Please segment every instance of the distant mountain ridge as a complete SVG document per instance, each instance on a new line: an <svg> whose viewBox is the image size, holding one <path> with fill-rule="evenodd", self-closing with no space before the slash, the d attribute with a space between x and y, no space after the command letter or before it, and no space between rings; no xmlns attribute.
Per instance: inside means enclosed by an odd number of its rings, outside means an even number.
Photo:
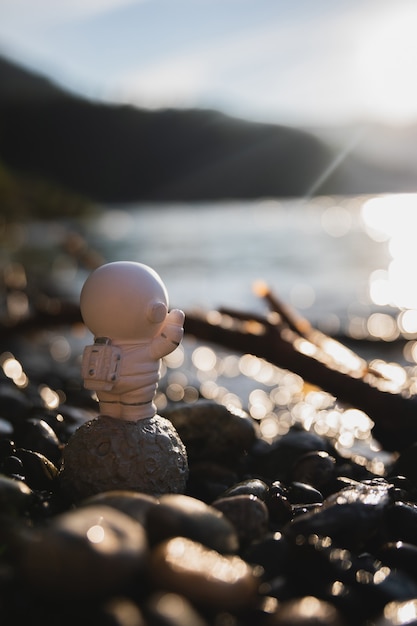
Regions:
<svg viewBox="0 0 417 626"><path fill-rule="evenodd" d="M381 184L395 179L395 172L384 169L384 164L370 165L350 155L320 185L316 185L337 155L337 150L314 134L304 130L271 124L263 124L236 119L215 111L173 109L150 111L131 106L102 104L68 94L48 81L0 57L0 160L15 171L34 174L103 203L132 202L147 200L164 201L210 200L223 198L290 197L316 193L362 193L383 191ZM370 177L367 189L366 171Z"/></svg>

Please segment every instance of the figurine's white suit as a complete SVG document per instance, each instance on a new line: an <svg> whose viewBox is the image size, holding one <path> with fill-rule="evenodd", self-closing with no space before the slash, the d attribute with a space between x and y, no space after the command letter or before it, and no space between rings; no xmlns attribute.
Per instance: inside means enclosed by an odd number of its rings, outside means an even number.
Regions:
<svg viewBox="0 0 417 626"><path fill-rule="evenodd" d="M176 308L168 313L168 298L166 290L161 280L154 270L142 264L127 262L117 262L102 266L91 274L84 285L80 300L81 311L84 321L95 337L95 346L86 346L83 357L82 372L85 386L96 391L101 414L130 421L153 417L156 412L154 399L159 379L160 359L174 350L182 340L183 332L184 313Z"/></svg>

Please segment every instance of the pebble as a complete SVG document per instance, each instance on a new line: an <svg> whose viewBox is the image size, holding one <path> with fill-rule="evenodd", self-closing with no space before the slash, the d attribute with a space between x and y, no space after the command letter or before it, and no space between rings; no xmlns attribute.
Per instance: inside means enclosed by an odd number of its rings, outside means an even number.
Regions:
<svg viewBox="0 0 417 626"><path fill-rule="evenodd" d="M55 594L66 597L71 594L74 598L97 596L102 596L109 592L120 592L126 584L143 573L148 557L148 544L144 528L128 516L112 508L98 505L85 507L55 516L49 525L32 529L25 529L16 534L15 543L18 576L24 584L41 595Z"/></svg>
<svg viewBox="0 0 417 626"><path fill-rule="evenodd" d="M298 458L295 462L289 474L289 480L292 482L304 483L309 485L321 492L328 493L333 481L336 477L336 459L325 451L318 450L307 453Z"/></svg>
<svg viewBox="0 0 417 626"><path fill-rule="evenodd" d="M254 422L245 412L236 412L222 405L208 401L202 401L192 405L183 405L164 412L164 414L174 425L186 447L190 466L195 462L209 461L235 468L251 448L256 439L256 427Z"/></svg>
<svg viewBox="0 0 417 626"><path fill-rule="evenodd" d="M303 596L305 597L284 601L277 609L274 615L268 622L268 626L346 626L343 617L336 607L328 602L313 596Z"/></svg>
<svg viewBox="0 0 417 626"><path fill-rule="evenodd" d="M180 594L169 592L155 592L150 598L145 607L146 616L150 623L156 626L207 626L206 620L195 610L190 601Z"/></svg>
<svg viewBox="0 0 417 626"><path fill-rule="evenodd" d="M17 517L29 512L32 505L35 499L35 495L31 488L23 481L14 479L0 473L0 516L3 517L7 516L12 518Z"/></svg>
<svg viewBox="0 0 417 626"><path fill-rule="evenodd" d="M251 543L242 553L246 561L253 565L258 565L262 567L264 574L264 579L269 580L285 574L288 568L289 559L291 558L291 544L281 532L268 533L268 534L262 538Z"/></svg>
<svg viewBox="0 0 417 626"><path fill-rule="evenodd" d="M58 469L50 460L41 453L26 449L21 448L17 448L15 452L15 457L21 461L22 469L22 473L27 483L32 489L41 490L51 490L54 486L54 481L56 481L58 477Z"/></svg>
<svg viewBox="0 0 417 626"><path fill-rule="evenodd" d="M269 515L267 506L261 499L254 495L250 494L242 494L240 495L229 495L216 500L211 504L214 508L222 512L225 517L233 524L237 534L240 546L243 547L262 537L268 532L269 526Z"/></svg>
<svg viewBox="0 0 417 626"><path fill-rule="evenodd" d="M259 579L252 567L237 555L223 555L218 552L190 539L182 537L174 537L161 543L152 551L150 565L150 576L155 585L169 591L183 595L191 602L196 605L218 610L238 610L253 605L257 599Z"/></svg>
<svg viewBox="0 0 417 626"><path fill-rule="evenodd" d="M141 524L145 525L148 512L153 507L159 503L158 499L151 495L134 491L122 490L114 490L97 494L79 502L78 506L104 505L112 507L128 515Z"/></svg>
<svg viewBox="0 0 417 626"><path fill-rule="evenodd" d="M187 537L221 553L235 553L239 548L239 540L238 535L233 525L221 511L195 498L186 495L174 494L167 494L159 497L159 504L149 509L145 523L150 543L154 545L171 537L180 536Z"/></svg>
<svg viewBox="0 0 417 626"><path fill-rule="evenodd" d="M253 479L249 479L235 483L234 485L229 488L223 493L223 497L235 496L240 495L252 495L264 500L267 498L269 490L268 484L264 481L258 478Z"/></svg>
<svg viewBox="0 0 417 626"><path fill-rule="evenodd" d="M23 421L19 427L15 429L15 440L16 444L19 448L28 449L40 453L57 466L60 465L62 453L62 445L57 435L51 426L45 420L37 418L30 418Z"/></svg>
<svg viewBox="0 0 417 626"><path fill-rule="evenodd" d="M272 481L281 480L286 483L292 480L291 473L297 461L307 453L312 452L325 452L336 458L337 454L332 445L322 437L314 433L293 427L288 433L267 446L264 445L258 448L258 454L253 456L251 465L252 471L261 476Z"/></svg>
<svg viewBox="0 0 417 626"><path fill-rule="evenodd" d="M270 520L280 525L283 525L291 520L293 516L293 508L287 496L288 490L284 488L280 481L276 481L271 484L268 490L265 501L268 509Z"/></svg>
<svg viewBox="0 0 417 626"><path fill-rule="evenodd" d="M358 549L365 544L369 537L383 521L383 516L390 503L389 491L390 487L388 483L376 481L377 482L359 483L353 486L349 486L328 497L319 508L315 508L310 512L297 516L286 525L284 532L293 538L300 536L308 536L314 534L320 537L326 536L331 538L335 543L350 549Z"/></svg>
<svg viewBox="0 0 417 626"><path fill-rule="evenodd" d="M417 599L411 599L406 601L394 601L390 602L385 606L381 616L379 616L375 622L375 626L415 626L417 623Z"/></svg>
<svg viewBox="0 0 417 626"><path fill-rule="evenodd" d="M395 501L386 511L384 517L384 527L386 535L391 541L395 541L400 540L406 542L412 543L417 545L417 504L415 503L400 501Z"/></svg>
<svg viewBox="0 0 417 626"><path fill-rule="evenodd" d="M322 493L318 489L307 483L296 481L292 481L288 486L286 493L288 499L290 503L296 505L319 504L323 502L324 498Z"/></svg>

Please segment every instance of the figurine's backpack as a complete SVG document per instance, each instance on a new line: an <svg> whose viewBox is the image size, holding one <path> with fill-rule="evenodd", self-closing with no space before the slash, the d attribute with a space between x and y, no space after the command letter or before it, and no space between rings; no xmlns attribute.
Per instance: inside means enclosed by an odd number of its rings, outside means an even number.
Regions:
<svg viewBox="0 0 417 626"><path fill-rule="evenodd" d="M121 353L118 347L111 344L111 340L106 337L97 337L93 345L89 345L84 348L81 367L81 373L84 380L84 384L85 388L97 391L111 391L115 383L118 379L118 371L121 358Z"/></svg>

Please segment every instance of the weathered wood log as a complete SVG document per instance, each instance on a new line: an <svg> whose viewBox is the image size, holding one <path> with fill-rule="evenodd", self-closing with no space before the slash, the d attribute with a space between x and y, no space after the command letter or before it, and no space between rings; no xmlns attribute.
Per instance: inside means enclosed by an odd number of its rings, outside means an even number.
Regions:
<svg viewBox="0 0 417 626"><path fill-rule="evenodd" d="M345 405L357 408L365 412L374 423L373 435L387 451L400 451L417 440L417 396L411 396L405 392L388 390L392 383L373 371L366 361L342 344L305 324L297 325L294 319L289 319L268 291L267 299L274 309L275 316L261 316L229 310L224 310L204 315L186 313L185 332L200 339L240 353L248 353L264 359L281 368L297 373L306 381L328 392ZM338 350L341 358L336 358ZM298 332L303 327L303 333Z"/></svg>

